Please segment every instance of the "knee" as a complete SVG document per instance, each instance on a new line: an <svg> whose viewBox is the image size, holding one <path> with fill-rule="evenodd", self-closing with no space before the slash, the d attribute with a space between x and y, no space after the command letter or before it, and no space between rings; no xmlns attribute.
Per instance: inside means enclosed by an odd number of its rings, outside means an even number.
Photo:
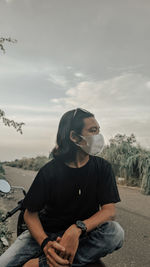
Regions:
<svg viewBox="0 0 150 267"><path fill-rule="evenodd" d="M32 259L25 263L22 267L39 267L39 260L37 257L36 259Z"/></svg>
<svg viewBox="0 0 150 267"><path fill-rule="evenodd" d="M123 229L118 222L112 221L111 223L112 227L114 230L114 237L113 244L115 241L116 246L116 250L122 247L124 240L124 231Z"/></svg>

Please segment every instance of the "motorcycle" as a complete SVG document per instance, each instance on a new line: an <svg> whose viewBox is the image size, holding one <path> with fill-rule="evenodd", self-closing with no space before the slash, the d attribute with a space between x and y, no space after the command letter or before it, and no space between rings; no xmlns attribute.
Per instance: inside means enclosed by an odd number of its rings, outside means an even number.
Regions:
<svg viewBox="0 0 150 267"><path fill-rule="evenodd" d="M17 236L18 236L24 231L28 228L27 227L24 221L24 213L25 209L22 207L23 199L22 199L16 204L18 204L15 208L7 212L7 214L2 218L2 222L6 221L9 217L13 216L17 211L20 211L18 218L17 225ZM10 186L10 185L6 180L0 179L0 192L4 193L6 194L10 192L11 188L16 189L21 189L25 198L26 195L26 192L24 188L19 186Z"/></svg>
<svg viewBox="0 0 150 267"><path fill-rule="evenodd" d="M27 227L24 221L24 214L25 210L22 205L23 201L23 199L21 199L18 203L18 204L15 208L10 211L7 212L6 217L5 215L2 219L2 222L6 221L9 217L13 216L17 211L20 211L20 213L18 217L17 228L17 236L19 236L23 231L27 230ZM17 189L21 189L25 197L27 193L23 187L15 186L10 186L10 185L6 180L0 179L0 192L5 193L9 193L11 189L12 188ZM94 267L106 267L104 263L99 259L99 261L92 266ZM42 215L42 210L41 213ZM91 266L90 264L89 267Z"/></svg>

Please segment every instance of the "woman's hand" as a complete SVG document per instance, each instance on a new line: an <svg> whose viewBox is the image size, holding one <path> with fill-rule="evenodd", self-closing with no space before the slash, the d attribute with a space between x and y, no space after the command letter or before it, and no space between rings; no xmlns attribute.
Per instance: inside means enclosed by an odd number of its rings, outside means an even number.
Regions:
<svg viewBox="0 0 150 267"><path fill-rule="evenodd" d="M76 225L71 225L65 232L62 237L58 237L56 241L65 248L65 251L62 251L58 253L63 259L67 259L71 265L73 262L73 260L75 256L76 252L78 248L79 242L79 237L81 233L81 229L77 228Z"/></svg>
<svg viewBox="0 0 150 267"><path fill-rule="evenodd" d="M66 259L63 258L58 254L65 253L65 249L62 245L55 241L49 241L46 245L43 250L46 256L47 262L48 265L52 267L63 267L61 266L65 267L69 265L69 261ZM57 254L56 252L57 250Z"/></svg>

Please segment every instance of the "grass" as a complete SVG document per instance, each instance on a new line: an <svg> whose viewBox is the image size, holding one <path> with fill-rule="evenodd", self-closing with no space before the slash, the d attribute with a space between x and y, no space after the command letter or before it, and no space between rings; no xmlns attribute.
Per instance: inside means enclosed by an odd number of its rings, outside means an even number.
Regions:
<svg viewBox="0 0 150 267"><path fill-rule="evenodd" d="M4 211L0 210L0 255L8 248L2 244L4 243L1 241L2 236L3 237L5 237L9 242L10 237L11 239L11 234L8 229L5 222L2 222L3 212Z"/></svg>

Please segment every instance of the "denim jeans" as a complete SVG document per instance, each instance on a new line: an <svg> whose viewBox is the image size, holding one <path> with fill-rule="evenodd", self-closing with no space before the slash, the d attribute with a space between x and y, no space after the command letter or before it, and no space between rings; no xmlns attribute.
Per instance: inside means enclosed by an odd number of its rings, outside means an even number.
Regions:
<svg viewBox="0 0 150 267"><path fill-rule="evenodd" d="M99 258L103 257L112 252L122 247L124 238L124 231L121 226L117 222L113 221L109 221L96 228L87 234L87 236L80 238L78 247L72 266L77 267L86 265L86 264L98 261ZM48 267L45 256L40 247L33 237L31 235L27 229L26 231L22 233L10 247L1 255L0 260L0 267L20 267L30 259L39 257L39 267ZM47 233L52 240L56 240L57 236L63 236L64 231L56 233Z"/></svg>

